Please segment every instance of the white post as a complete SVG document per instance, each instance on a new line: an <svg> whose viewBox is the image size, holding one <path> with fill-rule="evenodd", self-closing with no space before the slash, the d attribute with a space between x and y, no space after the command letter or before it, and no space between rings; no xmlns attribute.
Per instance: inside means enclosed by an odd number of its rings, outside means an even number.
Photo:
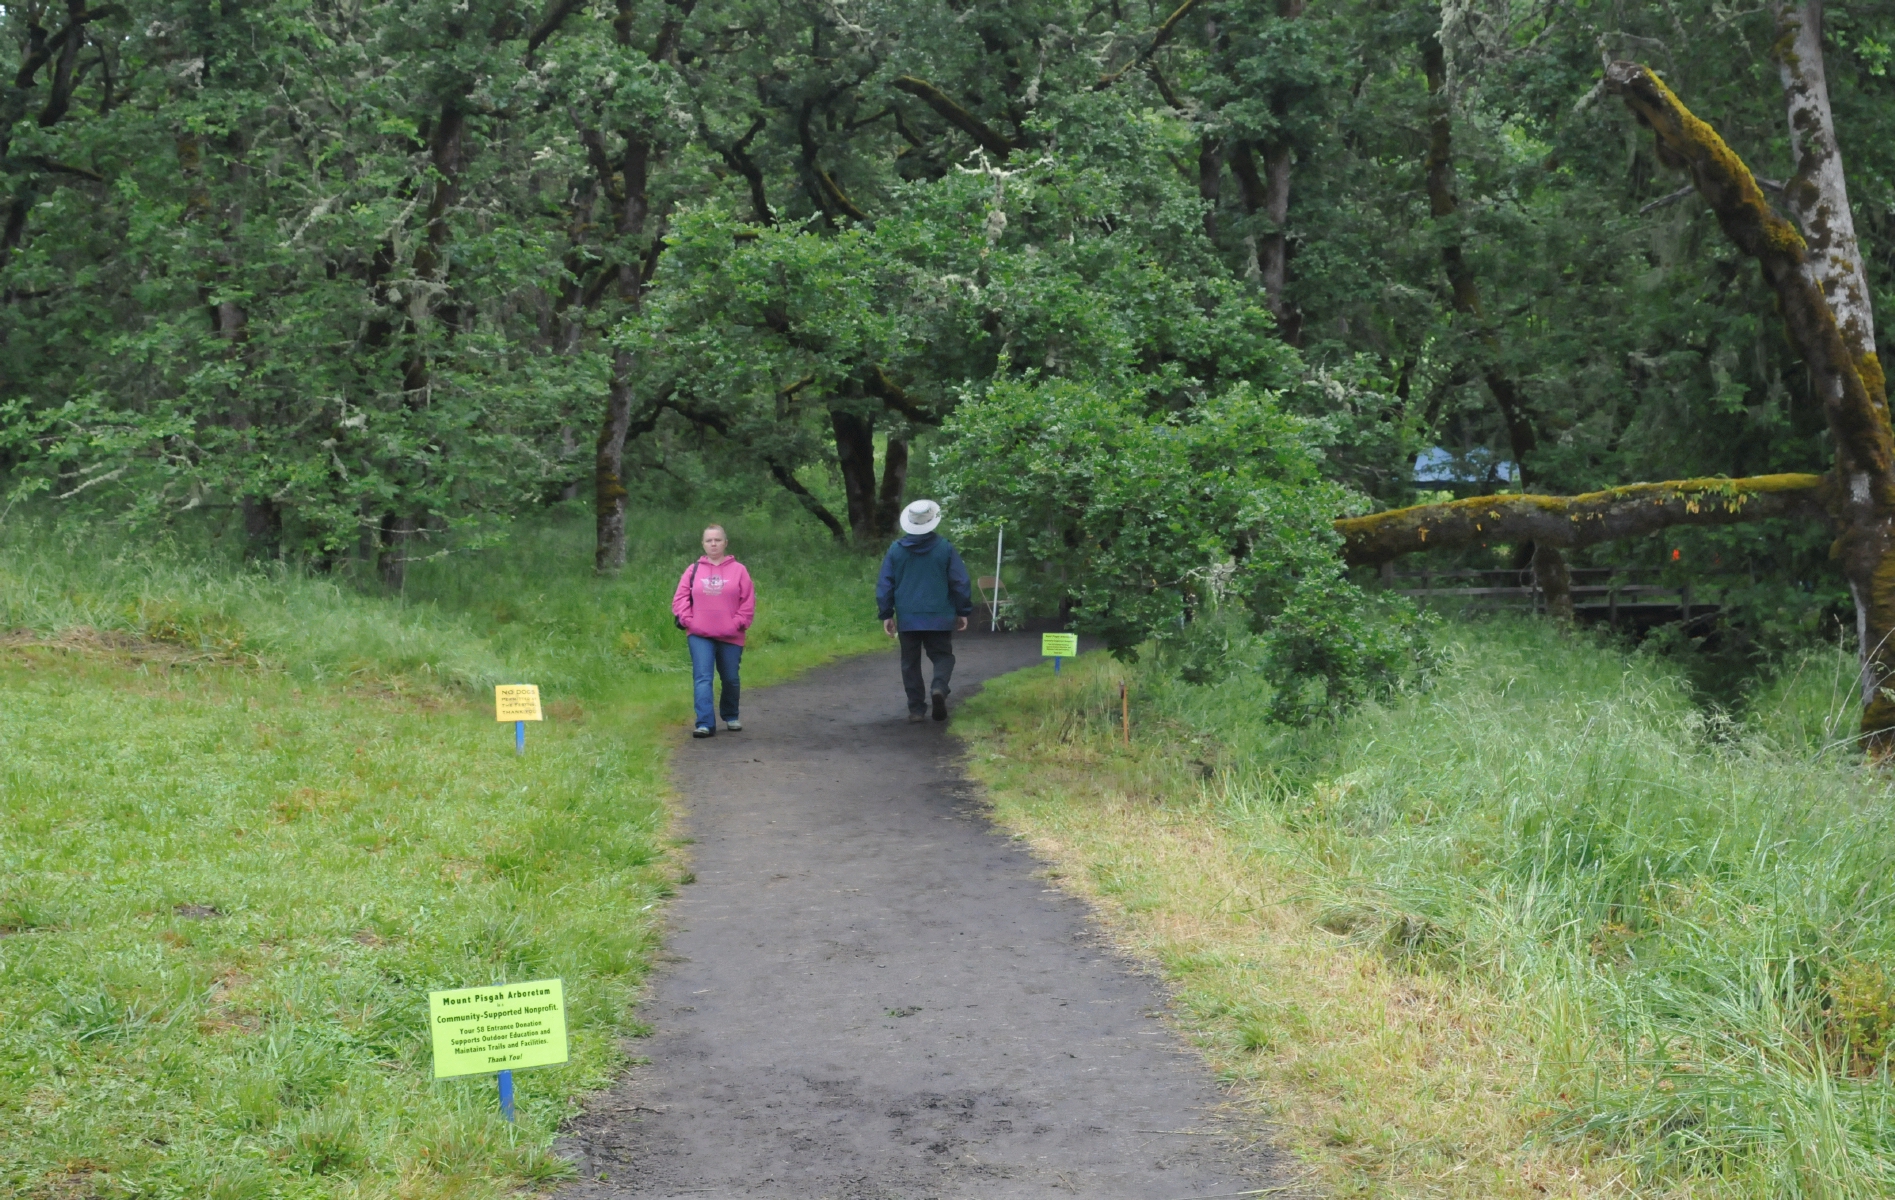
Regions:
<svg viewBox="0 0 1895 1200"><path fill-rule="evenodd" d="M994 586L990 599L990 632L997 632L997 614L1001 591L1002 548L1004 539L1004 524L997 532Z"/></svg>

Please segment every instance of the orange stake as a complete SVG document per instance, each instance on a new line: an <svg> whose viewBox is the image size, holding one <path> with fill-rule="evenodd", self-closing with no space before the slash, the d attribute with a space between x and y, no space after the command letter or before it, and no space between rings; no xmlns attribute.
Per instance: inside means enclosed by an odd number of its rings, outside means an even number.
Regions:
<svg viewBox="0 0 1895 1200"><path fill-rule="evenodd" d="M1123 742L1126 747L1130 746L1129 723L1129 697L1127 683L1122 679L1119 684L1122 713Z"/></svg>

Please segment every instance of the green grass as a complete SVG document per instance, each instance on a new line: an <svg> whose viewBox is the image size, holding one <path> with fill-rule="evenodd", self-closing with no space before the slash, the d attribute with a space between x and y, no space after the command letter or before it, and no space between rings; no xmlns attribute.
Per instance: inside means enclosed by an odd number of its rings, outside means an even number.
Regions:
<svg viewBox="0 0 1895 1200"><path fill-rule="evenodd" d="M296 573L197 566L162 548L82 558L29 529L0 542L0 619L14 631L0 657L9 724L0 795L0 1193L38 1197L489 1196L558 1178L567 1168L548 1153L554 1129L583 1092L605 1085L623 1063L632 1000L650 962L661 904L686 869L668 830L664 770L669 744L689 715L689 678L667 605L678 572L695 552L696 525L678 518L635 527L631 566L615 581L591 578L586 527L524 529L508 549L419 566L402 598L379 598ZM760 519L730 521L734 547L758 579L761 603L744 682L761 685L835 654L878 644L867 597L873 563L838 555L798 529ZM431 1082L424 1010L427 989L546 976L565 978L574 1039L571 1066L521 1074L519 1125L498 1119L492 1079ZM490 683L539 682L550 719L530 730L524 758L492 717Z"/></svg>
<svg viewBox="0 0 1895 1200"><path fill-rule="evenodd" d="M1741 717L1701 709L1668 664L1531 623L1496 621L1447 629L1444 667L1429 690L1359 711L1329 729L1289 730L1267 724L1250 678L1194 689L1147 667L1133 677L1141 742L1135 753L1107 752L1117 719L1116 670L1094 661L1058 694L1031 676L998 687L969 706L979 769L1000 788L1001 813L1050 845L1169 962L1208 1043L1271 1104L1309 1117L1301 1147L1341 1185L1394 1194L1522 1194L1517 1179L1474 1183L1502 1161L1560 1162L1573 1173L1561 1189L1742 1196L1867 1197L1895 1193L1895 803L1886 778L1834 746L1848 732L1850 666L1837 655L1813 654L1760 691ZM1230 910L1199 907L1178 872L1210 873L1225 854L1236 891L1296 919L1282 928L1217 933ZM1089 748L1116 793L1038 777L1077 747ZM1411 983L1341 988L1319 979L1325 954ZM1453 1020L1365 1015L1363 1005L1407 1005L1399 986L1413 986ZM1377 1030L1433 1029L1434 1055L1380 1049ZM1247 948L1243 938L1296 942L1303 976ZM1176 824L1199 826L1207 848L1198 858L1162 852ZM1429 1125L1428 1107L1466 1110L1459 1129ZM1483 1094L1509 1114L1487 1125L1466 1098ZM1129 798L1154 796L1163 820Z"/></svg>

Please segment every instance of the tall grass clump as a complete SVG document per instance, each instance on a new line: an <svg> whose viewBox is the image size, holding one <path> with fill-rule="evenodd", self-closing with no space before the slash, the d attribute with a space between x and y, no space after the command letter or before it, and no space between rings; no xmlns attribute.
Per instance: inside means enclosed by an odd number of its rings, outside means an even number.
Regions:
<svg viewBox="0 0 1895 1200"><path fill-rule="evenodd" d="M1146 672L1152 707L1223 747L1214 793L1220 818L1238 832L1263 822L1289 831L1308 868L1322 926L1499 988L1530 1022L1537 1059L1531 1071L1543 1137L1597 1137L1630 1156L1651 1179L1716 1181L1746 1196L1865 1197L1895 1194L1895 800L1888 776L1846 750L1853 667L1842 654L1808 654L1758 691L1741 717L1698 707L1681 676L1663 661L1534 622L1496 621L1449 628L1431 687L1359 711L1314 734L1271 725L1253 676L1195 688Z"/></svg>

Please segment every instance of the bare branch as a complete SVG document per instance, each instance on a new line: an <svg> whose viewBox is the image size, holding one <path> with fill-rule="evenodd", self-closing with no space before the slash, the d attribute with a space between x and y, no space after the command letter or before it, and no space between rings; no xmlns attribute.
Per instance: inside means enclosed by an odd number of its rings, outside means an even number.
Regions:
<svg viewBox="0 0 1895 1200"><path fill-rule="evenodd" d="M1199 0L1185 0L1159 27L1148 44L1116 71L1102 77L1094 86L1094 90L1101 90L1111 86L1128 72L1148 61L1167 41L1181 20L1195 8Z"/></svg>

